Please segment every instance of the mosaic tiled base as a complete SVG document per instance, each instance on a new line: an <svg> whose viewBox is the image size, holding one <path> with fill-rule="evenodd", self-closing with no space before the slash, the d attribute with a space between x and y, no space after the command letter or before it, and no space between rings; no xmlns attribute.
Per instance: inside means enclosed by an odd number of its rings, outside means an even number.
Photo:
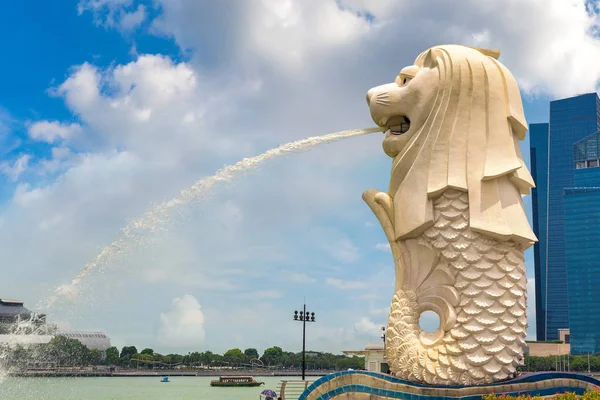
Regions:
<svg viewBox="0 0 600 400"><path fill-rule="evenodd" d="M387 375L373 372L359 371L345 371L322 377L309 386L298 400L338 400L347 399L370 400L396 399L417 400L450 400L454 399L469 400L481 400L481 396L492 393L512 395L551 396L558 393L571 392L582 394L588 389L600 390L600 381L588 376L574 373L556 372L546 372L526 374L511 380L493 384L478 386L429 386L406 381Z"/></svg>

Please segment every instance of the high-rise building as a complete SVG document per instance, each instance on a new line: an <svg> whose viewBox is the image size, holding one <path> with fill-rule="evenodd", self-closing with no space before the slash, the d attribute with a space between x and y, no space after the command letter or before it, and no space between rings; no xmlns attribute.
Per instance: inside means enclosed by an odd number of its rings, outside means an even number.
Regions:
<svg viewBox="0 0 600 400"><path fill-rule="evenodd" d="M534 230L541 242L533 248L536 256L535 277L541 281L536 283L536 319L538 340L558 340L559 329L569 328L569 297L567 273L565 222L565 189L574 187L576 167L573 148L576 143L600 129L600 100L595 92L569 98L554 101L550 103L550 119L544 143L544 124L532 124L531 132L532 152L532 169L536 169L534 177L537 188L532 194L534 207ZM547 145L547 160L542 156ZM571 340L573 340L574 329L571 329ZM545 167L547 173L542 172Z"/></svg>
<svg viewBox="0 0 600 400"><path fill-rule="evenodd" d="M575 170L573 187L564 189L564 203L567 282L568 286L571 353L577 355L600 353L600 296L596 293L600 279L600 232L598 228L600 224L600 132L588 136L574 145L573 157Z"/></svg>
<svg viewBox="0 0 600 400"><path fill-rule="evenodd" d="M546 310L545 306L546 284L546 244L547 238L546 231L548 191L547 192L548 166L549 123L529 124L530 140L530 150L531 172L533 178L536 183L536 187L532 189L532 208L533 230L538 240L534 245L535 278L536 335L538 339L545 338L545 314Z"/></svg>

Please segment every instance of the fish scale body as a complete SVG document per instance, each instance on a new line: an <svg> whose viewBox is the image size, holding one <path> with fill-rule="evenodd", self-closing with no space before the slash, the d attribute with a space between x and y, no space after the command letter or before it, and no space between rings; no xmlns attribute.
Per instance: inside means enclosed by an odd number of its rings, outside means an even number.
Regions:
<svg viewBox="0 0 600 400"><path fill-rule="evenodd" d="M511 241L502 242L473 231L469 225L469 205L467 192L450 189L446 191L433 201L434 225L428 229L416 240L435 254L437 265L432 269L443 268L450 277L448 286L452 286L460 298L451 306L455 318L445 326L446 321L440 321L440 331L425 336L419 326L419 316L424 309L421 303L428 293L442 293L441 287L424 290L433 273L416 287L410 287L407 283L393 295L386 339L386 352L391 371L400 378L432 384L477 385L514 377L517 368L522 362L527 327L526 308L526 281L523 250L519 245ZM412 274L417 274L419 269L413 256L409 265L405 265L408 278Z"/></svg>

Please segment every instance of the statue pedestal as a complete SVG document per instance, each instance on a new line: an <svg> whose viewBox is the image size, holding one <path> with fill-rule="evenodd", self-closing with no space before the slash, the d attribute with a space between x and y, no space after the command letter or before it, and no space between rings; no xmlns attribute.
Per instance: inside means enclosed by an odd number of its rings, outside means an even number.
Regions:
<svg viewBox="0 0 600 400"><path fill-rule="evenodd" d="M309 386L299 398L299 400L337 400L348 399L371 400L396 399L417 400L449 400L453 399L470 400L481 400L482 395L497 394L535 396L551 396L558 393L571 392L582 394L587 390L600 390L600 381L589 376L575 373L559 372L544 372L524 374L511 380L486 385L474 386L432 386L405 381L395 377L379 373L363 371L344 371L322 377Z"/></svg>

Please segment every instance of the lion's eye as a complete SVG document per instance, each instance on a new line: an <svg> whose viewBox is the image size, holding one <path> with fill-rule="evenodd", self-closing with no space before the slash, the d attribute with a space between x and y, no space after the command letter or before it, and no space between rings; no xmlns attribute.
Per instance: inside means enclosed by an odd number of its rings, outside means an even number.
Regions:
<svg viewBox="0 0 600 400"><path fill-rule="evenodd" d="M398 75L395 81L398 86L402 87L406 85L411 82L412 77L401 73L401 74Z"/></svg>

